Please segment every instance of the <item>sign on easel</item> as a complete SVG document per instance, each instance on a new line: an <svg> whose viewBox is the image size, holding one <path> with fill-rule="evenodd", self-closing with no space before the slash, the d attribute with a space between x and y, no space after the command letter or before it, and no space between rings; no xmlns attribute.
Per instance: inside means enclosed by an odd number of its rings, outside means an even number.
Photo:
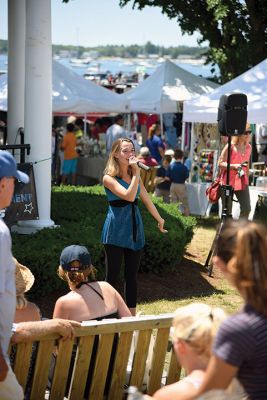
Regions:
<svg viewBox="0 0 267 400"><path fill-rule="evenodd" d="M14 193L12 201L10 206L6 209L5 214L4 220L8 225L12 225L18 221L29 220L34 220L39 219L38 207L37 200L35 183L33 166L32 163L24 163L22 164L18 164L18 169L26 173L29 177L29 184L24 184L16 180Z"/></svg>

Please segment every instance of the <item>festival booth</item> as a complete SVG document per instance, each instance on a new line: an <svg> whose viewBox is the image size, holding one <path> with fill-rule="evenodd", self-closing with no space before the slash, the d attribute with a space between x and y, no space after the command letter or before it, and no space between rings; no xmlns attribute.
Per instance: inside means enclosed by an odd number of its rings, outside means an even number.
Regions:
<svg viewBox="0 0 267 400"><path fill-rule="evenodd" d="M75 114L82 115L85 121L88 113L110 113L127 112L128 109L126 100L116 93L95 84L85 79L68 68L56 61L53 61L52 82L52 110L54 115L62 115ZM78 158L78 175L88 176L98 180L102 177L102 173L106 162L105 156L101 156L101 154L94 154L93 149L94 143L90 143L85 137L83 156ZM0 110L7 111L7 74L3 74L0 78ZM47 133L51 136L51 131Z"/></svg>
<svg viewBox="0 0 267 400"><path fill-rule="evenodd" d="M168 59L156 69L154 73L142 82L135 88L121 95L128 105L130 112L137 112L149 114L156 114L160 116L161 124L163 131L163 118L175 113L181 114L183 110L183 101L191 99L196 95L209 93L217 87L218 85L203 78L195 75L181 68ZM169 136L172 142L171 136L176 134L175 130L171 130L171 124L170 129L166 129L167 141Z"/></svg>
<svg viewBox="0 0 267 400"><path fill-rule="evenodd" d="M267 59L254 67L222 86L216 89L211 93L206 95L202 95L184 103L183 121L192 123L192 129L191 134L192 138L190 151L192 159L195 163L195 184L198 189L196 192L204 193L207 186L206 179L202 179L201 174L204 164L201 158L201 154L207 150L207 143L209 146L206 155L208 164L208 157L211 152L215 153L208 169L214 169L214 163L218 154L220 140L217 127L217 115L220 96L232 93L243 93L247 95L248 101L248 117L247 119L250 124L267 124ZM252 207L250 218L254 217L253 216L259 193L267 196L265 187L257 186L250 186L251 205ZM233 210L233 215L238 217L239 211L239 203L234 203ZM205 199L201 213L207 209L207 200Z"/></svg>
<svg viewBox="0 0 267 400"><path fill-rule="evenodd" d="M150 114L156 114L160 115L162 128L164 117L172 113L183 113L183 102L193 98L198 95L211 93L218 85L201 77L195 75L181 68L167 59L162 65L158 67L156 71L136 88L127 92L121 96L129 103L129 111L134 112L140 112ZM205 195L203 188L194 186L195 184L188 183L187 186L189 201L190 214L205 214L206 206L204 199ZM190 140L188 127L183 126L182 137L182 147L184 148L185 142ZM208 147L207 154L202 152L203 162L205 158L216 159L217 153L211 153ZM212 132L206 134L214 136L214 131L211 127ZM209 175L213 171L207 171ZM167 139L168 141L168 132L166 132ZM198 203L194 202L197 197ZM199 133L200 136L204 133Z"/></svg>

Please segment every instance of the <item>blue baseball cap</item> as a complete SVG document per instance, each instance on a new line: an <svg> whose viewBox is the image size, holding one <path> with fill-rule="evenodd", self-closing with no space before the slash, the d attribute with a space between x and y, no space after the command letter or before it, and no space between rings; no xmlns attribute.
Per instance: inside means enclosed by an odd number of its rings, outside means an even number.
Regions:
<svg viewBox="0 0 267 400"><path fill-rule="evenodd" d="M91 259L90 254L86 247L78 245L71 245L69 246L64 248L61 254L60 259L60 264L63 269L69 271L81 271L85 269L90 266L91 266ZM73 266L70 264L74 261L78 261L80 262L80 266Z"/></svg>
<svg viewBox="0 0 267 400"><path fill-rule="evenodd" d="M0 179L4 177L13 177L26 184L27 183L29 182L29 176L23 172L18 170L17 169L17 164L15 159L8 151L4 150L0 150Z"/></svg>

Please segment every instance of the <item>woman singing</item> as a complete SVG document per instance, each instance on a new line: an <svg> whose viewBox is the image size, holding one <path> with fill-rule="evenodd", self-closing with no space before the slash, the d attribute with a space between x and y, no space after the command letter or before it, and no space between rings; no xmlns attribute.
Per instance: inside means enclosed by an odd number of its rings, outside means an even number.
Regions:
<svg viewBox="0 0 267 400"><path fill-rule="evenodd" d="M249 135L251 131L248 128L243 135L233 137L232 140L230 158L230 176L229 183L232 187L240 205L240 217L248 217L251 209L250 202L249 190L248 186L249 182L248 176L249 172L249 164L251 153L251 146L249 143ZM228 143L222 151L218 164L223 171L222 176L222 184L226 185L227 156ZM222 190L222 195L223 209L224 207L225 197Z"/></svg>
<svg viewBox="0 0 267 400"><path fill-rule="evenodd" d="M136 312L137 284L137 274L140 263L141 253L145 243L144 232L142 220L137 204L139 196L146 207L151 214L158 223L159 230L164 233L167 232L164 228L164 222L150 198L140 178L140 170L137 164L138 160L135 156L135 150L133 142L127 138L120 138L113 143L111 152L104 172L103 183L105 188L109 203L108 213L103 228L101 242L104 244L106 256L106 279L111 285L115 286L118 278L123 257L125 262L124 278L125 280L125 297L126 303L133 316Z"/></svg>

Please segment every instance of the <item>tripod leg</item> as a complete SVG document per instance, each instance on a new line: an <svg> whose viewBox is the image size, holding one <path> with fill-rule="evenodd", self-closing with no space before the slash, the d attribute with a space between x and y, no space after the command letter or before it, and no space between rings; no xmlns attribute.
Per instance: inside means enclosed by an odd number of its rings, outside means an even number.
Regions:
<svg viewBox="0 0 267 400"><path fill-rule="evenodd" d="M221 222L217 230L214 238L208 255L205 264L205 266L208 270L208 275L211 276L212 276L213 268L212 262L210 265L210 260L214 252L216 244L222 228L224 221L225 220L221 220Z"/></svg>

